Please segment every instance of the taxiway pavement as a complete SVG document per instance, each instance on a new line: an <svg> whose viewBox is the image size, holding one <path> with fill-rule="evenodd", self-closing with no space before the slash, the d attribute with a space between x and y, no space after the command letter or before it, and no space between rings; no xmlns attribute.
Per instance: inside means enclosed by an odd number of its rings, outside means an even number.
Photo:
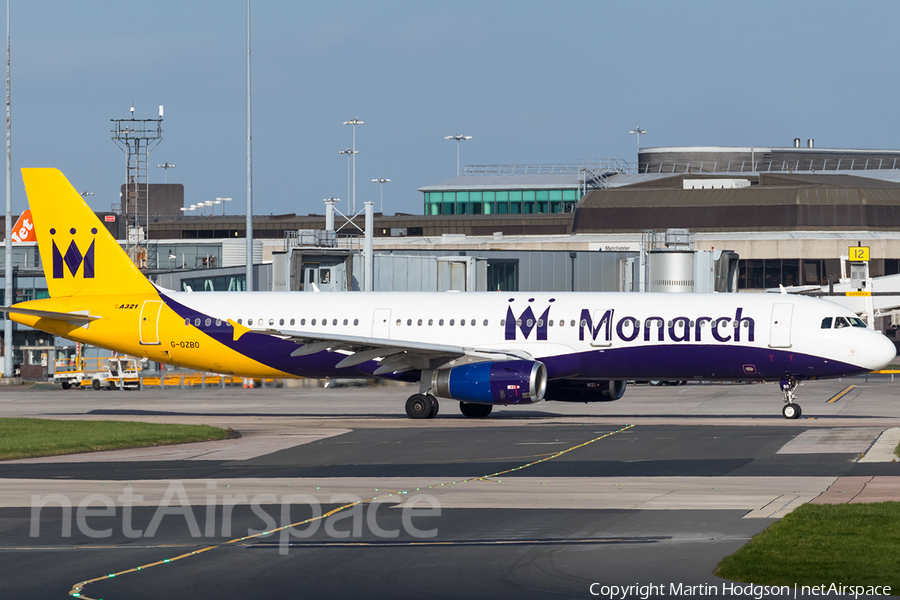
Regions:
<svg viewBox="0 0 900 600"><path fill-rule="evenodd" d="M811 382L799 388L803 419L783 420L777 385L630 386L620 402L587 404L549 403L497 410L483 421L462 418L454 402L443 402L438 418L426 421L406 420L402 403L415 390L406 387L108 391L0 390L0 416L203 423L236 429L243 437L227 441L0 462L0 587L3 597L65 598L72 592L95 598L591 598L590 584L723 584L712 573L716 564L774 521L805 502L876 501L900 497L900 467L889 448L900 430L900 381L871 376L852 380Z"/></svg>

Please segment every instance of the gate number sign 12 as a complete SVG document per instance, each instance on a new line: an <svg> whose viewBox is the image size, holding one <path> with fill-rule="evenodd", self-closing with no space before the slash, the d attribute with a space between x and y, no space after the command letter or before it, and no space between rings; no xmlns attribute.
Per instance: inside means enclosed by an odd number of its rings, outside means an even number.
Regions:
<svg viewBox="0 0 900 600"><path fill-rule="evenodd" d="M855 247L849 247L849 251L850 261L857 261L861 262L865 261L869 261L870 248L867 246L859 246Z"/></svg>

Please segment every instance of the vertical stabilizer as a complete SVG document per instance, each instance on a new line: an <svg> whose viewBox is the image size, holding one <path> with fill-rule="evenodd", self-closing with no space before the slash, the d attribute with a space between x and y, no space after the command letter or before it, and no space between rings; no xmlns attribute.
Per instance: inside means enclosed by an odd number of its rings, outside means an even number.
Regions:
<svg viewBox="0 0 900 600"><path fill-rule="evenodd" d="M155 288L134 264L84 201L82 197L59 170L50 168L24 168L22 174L32 214L44 271L51 298L78 295L98 295L155 292Z"/></svg>

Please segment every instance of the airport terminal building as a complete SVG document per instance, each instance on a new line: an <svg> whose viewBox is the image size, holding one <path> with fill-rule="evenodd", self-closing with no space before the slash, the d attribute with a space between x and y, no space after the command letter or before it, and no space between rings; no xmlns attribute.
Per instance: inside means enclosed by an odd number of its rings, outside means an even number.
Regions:
<svg viewBox="0 0 900 600"><path fill-rule="evenodd" d="M870 247L870 276L900 274L900 150L819 149L796 142L791 148L735 147L641 148L636 165L618 161L595 161L569 165L496 165L467 167L463 176L420 188L424 214L374 215L375 289L441 289L627 291L637 289L634 262L642 252L671 250L662 241L667 230L689 230L679 250L706 254L693 267L715 279L732 270L727 282L683 286L684 291L758 291L779 286L823 285L846 276L845 258L851 245ZM158 284L173 289L244 290L245 217L173 215L171 183L155 204L152 186L143 267ZM354 236L323 235L326 216L286 214L254 217L254 279L259 290L360 289L362 239ZM14 277L14 302L43 297L47 291L36 246L15 245L12 270L2 269ZM28 328L16 330L17 362L26 365L54 344ZM127 229L121 214L103 213L104 223L118 239L125 239Z"/></svg>

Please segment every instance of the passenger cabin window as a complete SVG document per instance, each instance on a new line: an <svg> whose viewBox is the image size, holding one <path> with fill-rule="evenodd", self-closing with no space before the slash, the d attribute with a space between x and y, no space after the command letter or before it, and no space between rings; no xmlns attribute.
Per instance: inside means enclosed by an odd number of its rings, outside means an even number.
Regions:
<svg viewBox="0 0 900 600"><path fill-rule="evenodd" d="M823 329L831 329L832 325L833 318L831 317L825 317L827 318L823 318L821 325L822 330Z"/></svg>

